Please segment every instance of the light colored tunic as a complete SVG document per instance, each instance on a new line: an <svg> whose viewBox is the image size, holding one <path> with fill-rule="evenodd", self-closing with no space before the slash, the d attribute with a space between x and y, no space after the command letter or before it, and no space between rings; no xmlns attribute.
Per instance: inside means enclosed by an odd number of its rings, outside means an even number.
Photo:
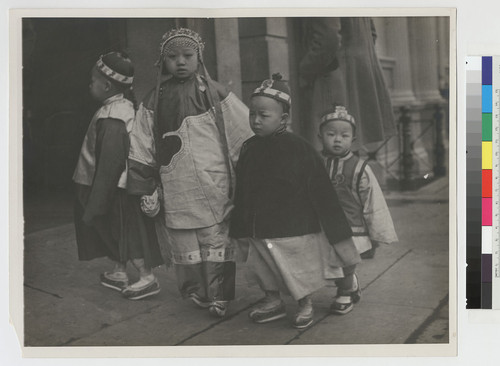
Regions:
<svg viewBox="0 0 500 366"><path fill-rule="evenodd" d="M283 294L291 295L296 301L325 286L331 280L343 277L342 262L327 240L323 232L318 233L295 237L264 239L249 238L237 240L239 244L247 247L248 252L247 261L248 266L247 277L250 285L257 284L265 291L279 291Z"/></svg>
<svg viewBox="0 0 500 366"><path fill-rule="evenodd" d="M96 168L96 156L95 156L97 132L97 122L102 119L114 119L123 121L129 134L133 126L135 111L132 103L120 93L113 96L105 100L100 108L94 115L90 123L84 139L78 161L73 176L73 182L88 186L92 186ZM118 183L118 188L126 188L127 176L127 169L125 169L120 176Z"/></svg>
<svg viewBox="0 0 500 366"><path fill-rule="evenodd" d="M354 242L360 254L372 248L372 241L388 244L398 241L391 216L382 191L374 174L369 165L350 151L345 157L324 157L327 170L333 185L337 192L340 202L352 229Z"/></svg>
<svg viewBox="0 0 500 366"><path fill-rule="evenodd" d="M163 212L166 227L174 229L196 229L213 226L224 221L232 209L233 205L228 193L229 179L233 172L227 172L223 150L212 109L199 115L186 117L178 130L166 133L158 138L164 139L174 135L181 140L181 146L168 165L159 165L156 160L155 140L155 132L153 112L142 104L137 113L137 123L131 134L131 145L129 159L141 164L158 169L163 191ZM229 154L234 165L237 161L242 143L252 135L248 122L248 109L232 92L220 102L225 123Z"/></svg>

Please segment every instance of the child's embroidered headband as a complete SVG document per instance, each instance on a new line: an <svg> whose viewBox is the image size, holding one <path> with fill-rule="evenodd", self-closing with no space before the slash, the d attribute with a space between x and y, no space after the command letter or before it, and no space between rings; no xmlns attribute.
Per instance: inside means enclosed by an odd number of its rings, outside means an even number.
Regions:
<svg viewBox="0 0 500 366"><path fill-rule="evenodd" d="M130 59L123 54L118 52L111 52L101 56L97 61L95 67L102 73L109 78L123 84L133 84L134 69L133 65Z"/></svg>
<svg viewBox="0 0 500 366"><path fill-rule="evenodd" d="M343 121L350 123L354 128L355 126L355 120L353 116L349 115L345 107L343 106L335 106L335 111L327 114L322 117L320 123L322 124L329 121L334 121L338 120Z"/></svg>
<svg viewBox="0 0 500 366"><path fill-rule="evenodd" d="M252 96L264 96L269 97L286 104L289 106L291 105L291 101L290 92L288 88L282 80L281 82L282 76L278 73L272 75L272 79L268 79L263 81L260 87L256 88L252 94Z"/></svg>
<svg viewBox="0 0 500 366"><path fill-rule="evenodd" d="M204 44L199 34L194 31L190 29L184 28L179 28L177 29L172 29L164 34L161 41L160 46L160 54L162 58L167 51L179 48L191 48L196 50L201 58L202 53L204 48Z"/></svg>

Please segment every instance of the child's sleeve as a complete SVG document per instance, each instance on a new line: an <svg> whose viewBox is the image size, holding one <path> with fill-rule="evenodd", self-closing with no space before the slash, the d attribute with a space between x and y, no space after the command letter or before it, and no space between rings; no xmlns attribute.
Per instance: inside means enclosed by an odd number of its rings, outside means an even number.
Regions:
<svg viewBox="0 0 500 366"><path fill-rule="evenodd" d="M360 201L363 208L363 215L369 234L370 239L382 243L388 244L399 241L394 228L393 221L382 191L374 174L369 165L366 165L361 177L357 188Z"/></svg>
<svg viewBox="0 0 500 366"><path fill-rule="evenodd" d="M337 195L332 185L322 162L318 155L312 164L312 171L309 181L309 197L310 197L319 219L323 230L330 244L346 266L359 263L361 260L352 237L352 231L340 203Z"/></svg>
<svg viewBox="0 0 500 366"><path fill-rule="evenodd" d="M129 168L128 166L127 189L130 194L139 195L150 195L155 191L158 180L158 170L156 158L154 119L154 114L151 106L142 102L137 111L133 127L130 133L130 150L128 158Z"/></svg>
<svg viewBox="0 0 500 366"><path fill-rule="evenodd" d="M332 245L352 236L352 232L350 226L342 209L337 195L333 187L321 160L318 156L314 156L314 160L310 163L311 173L308 180L308 190L309 196L314 207L326 236Z"/></svg>
<svg viewBox="0 0 500 366"><path fill-rule="evenodd" d="M98 121L97 128L96 151L96 168L93 182L88 200L83 217L84 222L89 223L94 219L109 212L121 174L125 170L129 147L128 134L124 122L120 120L112 119L105 119Z"/></svg>
<svg viewBox="0 0 500 366"><path fill-rule="evenodd" d="M225 131L228 144L228 150L233 167L236 166L240 153L241 147L246 140L253 136L249 123L249 111L246 105L237 98L235 94L231 93L221 102L221 107L224 120Z"/></svg>

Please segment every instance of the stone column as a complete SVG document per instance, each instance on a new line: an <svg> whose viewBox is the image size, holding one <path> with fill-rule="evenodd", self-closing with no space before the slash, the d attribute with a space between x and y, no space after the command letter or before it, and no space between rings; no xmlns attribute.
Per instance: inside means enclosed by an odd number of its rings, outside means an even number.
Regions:
<svg viewBox="0 0 500 366"><path fill-rule="evenodd" d="M371 17L375 27L377 37L376 38L375 47L376 53L379 58L381 57L390 56L387 49L388 45L387 46L388 41L386 36L387 20L389 18L379 17Z"/></svg>
<svg viewBox="0 0 500 366"><path fill-rule="evenodd" d="M450 43L450 39L449 18L443 17L436 18L438 33L438 41L439 57L438 61L439 73L439 88L442 90L449 90L449 66L450 60L449 55Z"/></svg>
<svg viewBox="0 0 500 366"><path fill-rule="evenodd" d="M436 21L436 17L413 17L408 18L409 38L412 72L411 72L415 94L419 102L424 103L441 102L442 100L439 90L438 44L438 38Z"/></svg>
<svg viewBox="0 0 500 366"><path fill-rule="evenodd" d="M407 18L391 17L385 18L386 27L386 31L384 35L386 39L386 55L394 59L393 80L391 94L393 104L395 107L403 105L413 104L416 100L413 90L409 40L408 27L408 22Z"/></svg>
<svg viewBox="0 0 500 366"><path fill-rule="evenodd" d="M391 97L393 108L396 118L396 123L400 125L400 135L405 130L409 136L410 123L403 126L401 121L411 121L411 111L408 107L416 103L411 74L411 60L410 56L407 18L399 17L385 17L381 18L373 18L377 33L377 40L376 45L377 53ZM383 167L378 176L380 184L384 186L391 185L394 177L402 177L404 172L408 177L408 172L413 167L408 165L409 158L407 151L404 159L407 164L405 171L394 163L399 160L400 150L403 151L405 145L399 146L403 140L396 134L378 151L376 158L379 165Z"/></svg>
<svg viewBox="0 0 500 366"><path fill-rule="evenodd" d="M215 20L215 40L216 50L217 68L218 82L225 86L229 90L235 93L240 99L242 96L242 85L239 39L238 20L235 18L220 18Z"/></svg>
<svg viewBox="0 0 500 366"><path fill-rule="evenodd" d="M272 73L280 72L283 76L284 82L289 80L289 53L287 38L288 36L286 18L241 18L238 21L239 29L241 65L242 95L243 101L247 104L252 91L259 85L261 81L270 77Z"/></svg>
<svg viewBox="0 0 500 366"><path fill-rule="evenodd" d="M433 170L435 153L435 136L432 129L425 129L428 123L435 123L435 110L437 106L445 102L441 95L439 88L439 41L437 22L437 17L410 17L408 21L412 77L415 95L418 103L413 110L413 114L415 121L412 131L414 136L413 153L417 157L415 166L416 176L421 177L434 174Z"/></svg>

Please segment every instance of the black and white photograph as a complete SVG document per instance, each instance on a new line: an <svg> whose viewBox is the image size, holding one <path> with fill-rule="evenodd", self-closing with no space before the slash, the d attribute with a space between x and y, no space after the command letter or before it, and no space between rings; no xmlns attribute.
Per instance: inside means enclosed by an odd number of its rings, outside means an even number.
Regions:
<svg viewBox="0 0 500 366"><path fill-rule="evenodd" d="M363 11L353 15L331 11L237 13L233 15L186 17L180 11L81 16L77 13L20 13L18 45L22 90L19 108L20 178L22 227L16 247L23 253L18 270L22 279L19 338L25 351L34 354L43 349L53 354L70 347L84 357L87 348L130 350L130 346L165 348L165 354L231 355L230 347L195 347L191 346L239 346L237 355L258 356L276 345L280 356L348 354L348 344L361 351L393 355L403 346L407 355L456 354L455 191L455 20L453 10L385 13Z"/></svg>

